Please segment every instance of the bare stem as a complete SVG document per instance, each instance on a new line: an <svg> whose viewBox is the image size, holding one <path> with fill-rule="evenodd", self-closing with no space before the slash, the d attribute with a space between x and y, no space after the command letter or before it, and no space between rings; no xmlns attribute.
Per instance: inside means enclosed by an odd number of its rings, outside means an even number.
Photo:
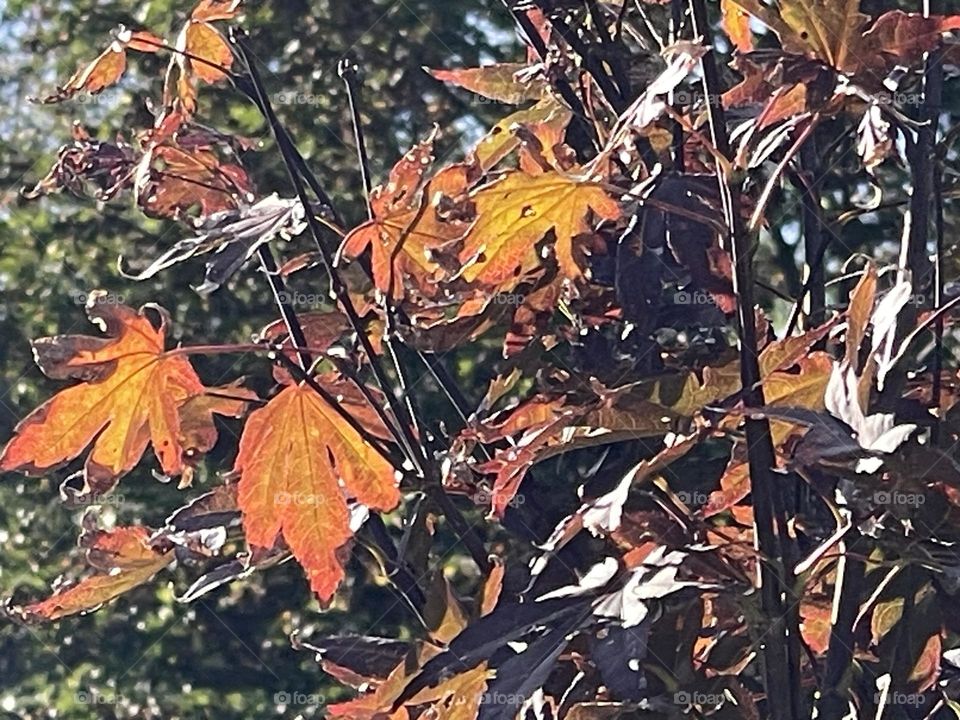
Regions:
<svg viewBox="0 0 960 720"><path fill-rule="evenodd" d="M761 605L768 622L767 640L763 645L763 660L768 716L774 720L799 720L801 713L799 693L799 636L796 613L788 605L793 571L784 560L792 554L785 545L793 541L783 531L786 525L779 490L778 477L774 474L775 456L769 421L756 416L746 420L746 441L758 550L769 559L760 565ZM765 403L758 360L753 271L750 238L744 231L738 198L722 165L718 161L716 168L721 201L726 222L725 248L730 252L734 271L734 291L738 298L737 315L740 343L740 371L745 403L750 407L761 408ZM707 102L707 110L713 145L729 159L730 147L723 108L718 103ZM721 89L714 51L710 51L702 59L704 93L707 98L719 97ZM712 39L704 0L690 0L695 32L710 46Z"/></svg>

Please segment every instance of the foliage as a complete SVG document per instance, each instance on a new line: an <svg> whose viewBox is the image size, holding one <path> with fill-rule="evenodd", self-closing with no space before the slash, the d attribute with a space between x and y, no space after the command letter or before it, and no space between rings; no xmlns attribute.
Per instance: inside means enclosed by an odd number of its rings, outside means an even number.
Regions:
<svg viewBox="0 0 960 720"><path fill-rule="evenodd" d="M955 67L960 16L921 16L890 8L871 17L854 2L723 0L721 25L734 50L731 79L720 72L705 3L507 3L527 45L526 62L429 71L434 78L514 109L455 161L439 152L440 130L425 132L376 188L366 187L366 220L354 222L277 112L238 1L202 0L165 40L155 27L118 28L103 51L41 101L56 104L125 84L135 61L159 72L147 123L101 137L77 125L47 174L25 194L30 200L70 192L109 206L126 200L146 217L174 228L180 237L153 259L122 246L121 274L145 282L205 263L202 298L246 288L244 308L273 315L251 339L223 336L177 307L190 332L168 342L169 313L156 303L134 308L108 289L89 293L84 306L104 336L60 335L32 340L36 363L61 389L18 424L0 458L0 469L40 475L63 471L62 496L83 507L87 573L77 573L45 599L8 602L7 618L29 627L95 610L173 567L190 571L179 601L194 604L297 564L323 609L372 581L384 584L409 613L413 630L397 637L329 633L293 639L355 697L301 711L348 718L680 717L871 717L890 704L904 717L931 717L960 708L949 680L955 656L953 522L960 499L960 469L954 457L954 372L943 360L951 345L945 232L951 136L938 137L945 68ZM827 250L835 229L880 211L880 202L826 214L830 182L853 182L829 162L851 164L844 147L857 155L853 177L905 208L898 261ZM159 479L178 477L181 500L161 523L110 525L109 498L147 464ZM248 101L263 123L290 183L264 184L265 149L233 127L201 124L226 88ZM798 264L783 236L790 215L803 243L804 280L778 312L757 306L762 248L775 248L782 264ZM342 62L362 182L371 185L356 69ZM203 362L252 356L246 376L224 364L206 385ZM444 572L451 537L458 542L466 573ZM280 694L277 712L303 702ZM373 559L359 573L353 556Z"/></svg>

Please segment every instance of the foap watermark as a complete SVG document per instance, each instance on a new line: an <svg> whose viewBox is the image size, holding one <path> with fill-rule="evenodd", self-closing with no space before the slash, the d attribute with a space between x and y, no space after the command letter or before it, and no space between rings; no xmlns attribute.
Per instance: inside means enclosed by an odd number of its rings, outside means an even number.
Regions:
<svg viewBox="0 0 960 720"><path fill-rule="evenodd" d="M291 706L291 705L300 706L318 706L325 703L325 695L314 693L307 693L296 691L292 692L282 691L274 694L273 698L276 705Z"/></svg>
<svg viewBox="0 0 960 720"><path fill-rule="evenodd" d="M277 297L279 302L285 303L294 306L313 308L322 305L328 298L322 294L312 293L304 293L293 291L281 291Z"/></svg>
<svg viewBox="0 0 960 720"><path fill-rule="evenodd" d="M700 290L692 291L679 291L674 294L673 299L674 305L700 306L715 305L716 302L710 293Z"/></svg>
<svg viewBox="0 0 960 720"><path fill-rule="evenodd" d="M305 106L320 105L322 95L317 94L300 92L290 92L282 91L274 94L271 99L275 105L296 105Z"/></svg>
<svg viewBox="0 0 960 720"><path fill-rule="evenodd" d="M885 693L875 693L874 698L875 705L919 707L927 701L925 695L918 693L906 693L895 691Z"/></svg>
<svg viewBox="0 0 960 720"><path fill-rule="evenodd" d="M518 508L525 504L525 498L523 494L517 493L508 499L506 494L487 489L480 489L474 496L475 502L479 505L499 505L505 502L506 506L514 508Z"/></svg>
<svg viewBox="0 0 960 720"><path fill-rule="evenodd" d="M81 306L94 305L122 305L126 303L126 298L122 294L97 291L92 292L77 292L72 295L72 299L76 304Z"/></svg>
<svg viewBox="0 0 960 720"><path fill-rule="evenodd" d="M71 99L76 103L87 106L99 106L107 108L111 108L119 106L124 99L123 93L115 91L105 91L97 93L93 93L86 91L82 91L73 95Z"/></svg>
<svg viewBox="0 0 960 720"><path fill-rule="evenodd" d="M278 506L319 506L325 504L327 501L323 495L319 494L299 492L292 492L281 491L274 494L274 504Z"/></svg>
<svg viewBox="0 0 960 720"><path fill-rule="evenodd" d="M486 105L514 105L517 103L511 103L501 99L482 96L483 95L474 95L471 99L471 104Z"/></svg>
<svg viewBox="0 0 960 720"><path fill-rule="evenodd" d="M105 692L95 689L88 689L86 690L78 690L75 694L75 700L78 704L85 705L116 705L125 703L126 699L123 694L115 692Z"/></svg>
<svg viewBox="0 0 960 720"><path fill-rule="evenodd" d="M689 506L698 506L706 504L709 499L709 494L701 491L696 490L694 491L681 491L676 493L677 497L685 504Z"/></svg>
<svg viewBox="0 0 960 720"><path fill-rule="evenodd" d="M699 91L686 89L681 89L674 92L673 97L673 102L678 105L689 106L699 105L705 103L715 106L719 106L722 102L722 96L718 94L705 94Z"/></svg>
<svg viewBox="0 0 960 720"><path fill-rule="evenodd" d="M61 493L61 497L72 507L101 506L119 507L127 505L127 500L125 496L121 494L105 494L99 495L92 493L85 494L77 492L70 494Z"/></svg>
<svg viewBox="0 0 960 720"><path fill-rule="evenodd" d="M679 691L674 693L673 700L674 704L684 707L698 706L703 707L716 707L724 703L724 695L721 693L705 693L697 691Z"/></svg>
<svg viewBox="0 0 960 720"><path fill-rule="evenodd" d="M522 305L525 302L526 296L518 293L497 293L491 297L491 304L515 307Z"/></svg>
<svg viewBox="0 0 960 720"><path fill-rule="evenodd" d="M914 493L898 491L878 491L873 494L873 502L879 505L892 506L899 506L917 508L925 504L926 499L923 493Z"/></svg>
<svg viewBox="0 0 960 720"><path fill-rule="evenodd" d="M877 96L876 100L878 104L888 106L921 106L924 102L924 95L921 93L913 93L893 92L895 93L884 94Z"/></svg>
<svg viewBox="0 0 960 720"><path fill-rule="evenodd" d="M483 705L517 707L526 702L528 698L524 694L514 693L490 692L484 692L481 697Z"/></svg>

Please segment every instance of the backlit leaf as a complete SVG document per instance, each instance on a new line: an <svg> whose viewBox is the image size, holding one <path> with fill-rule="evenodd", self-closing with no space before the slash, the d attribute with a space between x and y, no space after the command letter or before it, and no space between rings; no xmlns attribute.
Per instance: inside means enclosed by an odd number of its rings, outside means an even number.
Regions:
<svg viewBox="0 0 960 720"><path fill-rule="evenodd" d="M0 454L0 469L38 475L80 456L89 448L83 471L88 486L99 492L110 489L118 478L136 466L148 445L152 444L164 475L177 476L195 459L185 454L179 409L190 399L206 392L186 357L165 352L166 316L162 312L159 327L153 324L145 311L109 303L104 295L92 294L86 310L91 320L105 329L108 338L63 335L34 341L33 346L38 365L50 378L80 380L35 410L17 426L16 435ZM214 432L210 418L193 422L193 432L203 434L207 442Z"/></svg>
<svg viewBox="0 0 960 720"><path fill-rule="evenodd" d="M467 166L457 165L443 169L428 182L425 178L433 160L434 133L409 151L394 167L386 184L374 189L370 201L375 218L353 230L343 241L339 254L354 259L370 247L374 282L379 290L396 298L403 298L405 282L413 283L418 290L429 297L437 292L436 276L441 269L433 254L461 237L466 230L466 223L455 219L445 219L440 216L440 206L445 199L458 196L465 191L468 183Z"/></svg>
<svg viewBox="0 0 960 720"><path fill-rule="evenodd" d="M99 531L91 537L82 537L81 542L87 545L87 561L97 572L73 585L59 591L47 599L25 606L21 612L29 619L50 621L95 609L105 603L146 582L174 560L173 549L157 550L146 543L152 531L142 526L127 526L108 531Z"/></svg>
<svg viewBox="0 0 960 720"><path fill-rule="evenodd" d="M239 474L239 504L243 512L243 524L250 546L269 548L280 534L308 575L313 591L324 601L329 601L343 577L343 563L336 552L352 538L347 500L353 499L372 509L386 511L396 506L400 498L392 465L309 386L288 385L264 407L250 414L241 438L235 469ZM340 404L379 437L387 434L374 413L351 386L328 377L318 380L334 394L342 396Z"/></svg>

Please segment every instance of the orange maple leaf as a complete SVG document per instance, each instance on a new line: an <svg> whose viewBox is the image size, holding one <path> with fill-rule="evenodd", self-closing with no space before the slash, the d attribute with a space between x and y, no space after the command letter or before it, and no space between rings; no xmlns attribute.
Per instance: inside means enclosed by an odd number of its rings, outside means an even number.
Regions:
<svg viewBox="0 0 960 720"><path fill-rule="evenodd" d="M394 167L387 183L374 189L370 202L374 218L353 230L343 241L340 254L348 258L357 258L367 247L371 247L374 282L377 288L395 298L403 298L404 280L412 281L424 295L431 297L437 293L436 276L441 268L431 254L460 238L468 227L460 220L443 218L439 214L439 204L446 198L456 197L464 192L469 182L469 168L463 164L444 168L424 185L424 178L433 161L433 148L437 131L410 150Z"/></svg>
<svg viewBox="0 0 960 720"><path fill-rule="evenodd" d="M146 53L154 53L163 45L163 40L147 31L132 32L121 26L110 46L95 59L78 69L56 93L42 98L41 103L57 103L84 92L91 94L96 94L118 82L124 74L126 67L126 51L130 49Z"/></svg>
<svg viewBox="0 0 960 720"><path fill-rule="evenodd" d="M238 498L248 543L255 547L272 547L280 533L309 577L312 589L324 603L331 598L345 573L337 551L352 538L348 499L355 499L369 508L385 511L395 508L400 498L393 466L313 389L303 385L288 385L264 407L250 414L241 438L235 469L240 475ZM350 384L326 374L317 378L363 426L381 438L387 434L373 410Z"/></svg>
<svg viewBox="0 0 960 720"><path fill-rule="evenodd" d="M83 471L88 487L100 493L111 488L117 479L135 466L151 442L164 474L171 476L181 475L189 458L182 443L180 408L189 398L203 394L205 389L186 357L165 353L166 313L157 307L161 320L156 328L143 310L105 302L103 295L94 293L86 309L90 320L104 328L109 338L64 335L36 340L32 344L39 367L51 378L81 380L79 384L61 391L19 423L14 437L0 455L0 470L39 474L70 461L90 448ZM215 433L211 419L206 434Z"/></svg>
<svg viewBox="0 0 960 720"><path fill-rule="evenodd" d="M25 606L21 611L26 619L52 621L71 615L92 610L107 602L144 583L174 560L173 548L158 549L148 545L151 529L140 526L126 526L107 531L100 530L81 536L81 545L87 548L86 557L88 564L98 572L73 585L60 590L47 599Z"/></svg>

